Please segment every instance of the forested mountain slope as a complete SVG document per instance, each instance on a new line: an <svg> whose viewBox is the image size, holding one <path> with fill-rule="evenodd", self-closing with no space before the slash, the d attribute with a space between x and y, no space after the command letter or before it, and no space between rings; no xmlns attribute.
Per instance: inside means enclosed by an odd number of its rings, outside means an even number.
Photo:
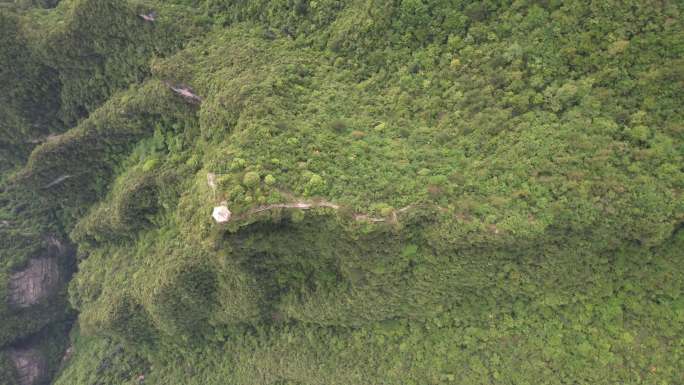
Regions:
<svg viewBox="0 0 684 385"><path fill-rule="evenodd" d="M334 0L223 1L64 0L0 2L0 182L0 384L282 384L675 384L684 382L684 108L684 38L681 2ZM211 215L217 205L230 209L230 220L218 224Z"/></svg>

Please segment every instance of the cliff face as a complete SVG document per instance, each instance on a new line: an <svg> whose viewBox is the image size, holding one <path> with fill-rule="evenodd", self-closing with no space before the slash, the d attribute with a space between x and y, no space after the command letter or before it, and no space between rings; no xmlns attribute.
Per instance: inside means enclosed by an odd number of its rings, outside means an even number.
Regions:
<svg viewBox="0 0 684 385"><path fill-rule="evenodd" d="M2 335L3 343L0 349L0 358L4 357L5 373L0 370L10 384L16 383L22 385L36 385L49 383L57 368L62 351L65 347L66 335L72 316L69 311L65 299L65 287L71 275L74 250L64 242L51 235L41 237L44 243L37 255L28 259L21 268L11 271L7 279L6 294L6 302L1 308L0 317L3 321Z"/></svg>
<svg viewBox="0 0 684 385"><path fill-rule="evenodd" d="M63 242L53 236L45 236L45 247L40 256L29 259L26 267L11 274L8 281L8 305L20 308L26 308L44 301L48 301L59 295L60 290L66 282L64 278L65 272L62 263L74 256L74 250Z"/></svg>
<svg viewBox="0 0 684 385"><path fill-rule="evenodd" d="M25 308L56 295L60 284L60 276L59 267L55 258L34 258L29 260L29 265L24 269L11 275L9 281L9 286L8 290L9 296L8 300L10 305Z"/></svg>
<svg viewBox="0 0 684 385"><path fill-rule="evenodd" d="M24 347L20 348L11 348L9 351L9 356L15 368L16 368L18 385L36 385L43 384L49 381L47 361L43 352L35 348L29 347Z"/></svg>

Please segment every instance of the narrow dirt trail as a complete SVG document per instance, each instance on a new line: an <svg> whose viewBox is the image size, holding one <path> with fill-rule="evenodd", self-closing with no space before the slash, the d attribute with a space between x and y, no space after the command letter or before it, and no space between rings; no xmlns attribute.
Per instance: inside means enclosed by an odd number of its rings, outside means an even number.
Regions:
<svg viewBox="0 0 684 385"><path fill-rule="evenodd" d="M276 209L290 209L307 210L317 208L328 208L336 211L341 209L344 206L325 200L298 200L291 203L272 204L270 205L259 206L250 210L245 213L235 217L235 220L244 220L256 214ZM357 213L353 215L353 219L360 222L383 223L398 223L400 215L408 212L413 209L424 205L411 204L399 209L393 209L388 216L376 216L366 213ZM447 210L437 205L433 206L440 211Z"/></svg>
<svg viewBox="0 0 684 385"><path fill-rule="evenodd" d="M230 221L245 220L260 213L278 209L285 209L308 210L318 208L327 208L337 211L343 208L344 206L327 200L314 198L307 200L299 198L289 192L280 190L279 193L290 203L281 203L258 206L229 219ZM389 215L385 216L374 216L368 213L354 213L353 219L360 222L381 223L398 223L400 215L408 212L413 209L420 207L432 207L443 212L448 210L437 205L421 204L414 203L398 209L393 209ZM217 179L215 173L207 173L207 184L211 189L216 200ZM227 209L226 200L219 203Z"/></svg>

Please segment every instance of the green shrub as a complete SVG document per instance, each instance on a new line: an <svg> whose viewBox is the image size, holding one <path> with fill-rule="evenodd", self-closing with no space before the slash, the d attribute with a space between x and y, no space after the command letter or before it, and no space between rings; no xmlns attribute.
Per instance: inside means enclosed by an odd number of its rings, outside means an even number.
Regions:
<svg viewBox="0 0 684 385"><path fill-rule="evenodd" d="M269 174L264 177L264 183L269 186L271 186L275 185L276 181L275 177L273 175Z"/></svg>
<svg viewBox="0 0 684 385"><path fill-rule="evenodd" d="M253 188L257 186L260 182L261 178L258 172L251 171L246 173L245 173L242 180L243 185L244 185L249 188Z"/></svg>

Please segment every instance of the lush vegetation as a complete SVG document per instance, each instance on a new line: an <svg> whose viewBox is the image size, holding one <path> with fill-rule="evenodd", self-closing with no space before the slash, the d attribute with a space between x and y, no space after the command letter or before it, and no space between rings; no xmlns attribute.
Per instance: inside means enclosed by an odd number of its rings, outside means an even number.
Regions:
<svg viewBox="0 0 684 385"><path fill-rule="evenodd" d="M33 341L46 356L56 384L136 384L141 376L153 384L675 384L684 382L684 108L684 10L679 2L336 0L174 1L66 0L0 3L0 79L6 90L0 96L0 298L6 298L8 276L50 248L48 239L58 238L78 249L59 258L65 276L74 278L52 300L20 311L2 302L0 309L0 383L14 384L9 347ZM232 219L221 226L211 219L212 208L223 201L231 209ZM68 343L53 336L79 314ZM202 99L200 103L175 94L171 87L188 87ZM72 345L74 355L61 359L66 345ZM138 15L157 12L153 23Z"/></svg>

